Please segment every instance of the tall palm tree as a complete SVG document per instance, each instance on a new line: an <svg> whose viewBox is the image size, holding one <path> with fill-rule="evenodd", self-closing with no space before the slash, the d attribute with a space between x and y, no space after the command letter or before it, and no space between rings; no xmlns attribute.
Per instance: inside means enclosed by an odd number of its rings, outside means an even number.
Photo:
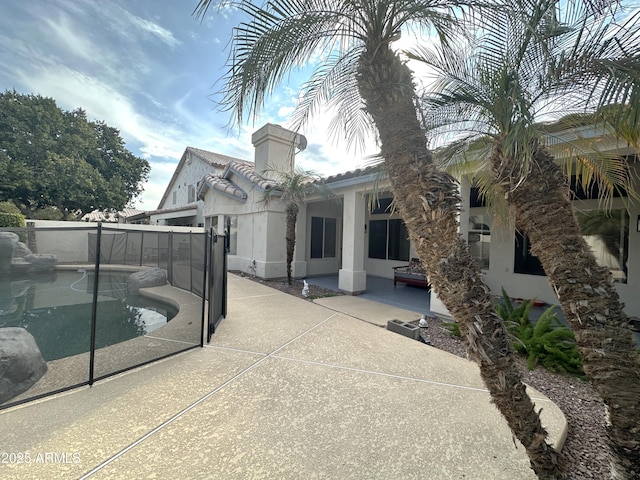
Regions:
<svg viewBox="0 0 640 480"><path fill-rule="evenodd" d="M594 96L617 90L614 100L626 100L638 92L640 65L637 47L640 12L623 24L615 22L617 12L613 9L604 14L594 12L580 4L555 0L513 0L503 13L466 29L477 34L473 40L444 46L438 53L422 51L419 56L440 72L433 92L427 96L425 109L432 132L447 138L463 134L443 150L449 158L460 158L476 148L475 157L487 160L486 167L491 173L495 196L505 200L515 213L516 227L528 235L532 253L538 257L558 298L565 316L572 326L584 362L584 370L607 406L611 469L614 478L640 478L640 370L628 319L606 268L600 267L583 237L573 210L569 182L553 155L553 147L545 145L545 140L560 136L540 120L543 114L549 115L554 105L563 113L583 110L593 102ZM573 165L587 185L595 182L602 193L611 195L617 185L632 193L631 175L625 159L579 156ZM619 90L614 87L621 81L627 85ZM621 74L617 70L622 66L628 70Z"/></svg>
<svg viewBox="0 0 640 480"><path fill-rule="evenodd" d="M456 182L453 177L436 169L418 114L413 74L392 44L405 32L435 32L442 39L454 27L453 2L444 0L270 0L262 8L245 0L233 4L248 15L251 20L236 27L233 35L222 104L233 111L241 122L248 113L256 115L268 93L293 69L306 64L319 52L324 59L304 88L297 119L305 120L322 104L330 104L338 113L337 125L353 140L371 125L375 125L396 208L407 226L410 237L422 262L427 268L431 285L454 318L458 321L467 342L468 354L479 364L481 375L493 401L528 454L533 468L540 477L553 478L559 475L556 451L546 442L546 432L521 379L504 325L494 311L490 291L482 281L480 268L470 255L467 245L458 234L458 214L460 199ZM201 0L196 10L200 15L205 12L211 0Z"/></svg>
<svg viewBox="0 0 640 480"><path fill-rule="evenodd" d="M332 197L332 193L319 175L314 172L297 167L292 171L286 171L270 170L278 179L263 191L262 200L265 206L275 201L282 203L285 207L286 219L286 231L285 235L286 249L286 263L288 284L292 285L292 264L296 240L296 230L297 216L299 212L299 206L312 197L316 197L328 199Z"/></svg>

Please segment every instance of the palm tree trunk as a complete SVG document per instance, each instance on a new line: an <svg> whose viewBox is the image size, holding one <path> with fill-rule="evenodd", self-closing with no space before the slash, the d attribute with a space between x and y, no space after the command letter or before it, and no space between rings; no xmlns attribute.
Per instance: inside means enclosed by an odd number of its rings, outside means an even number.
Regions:
<svg viewBox="0 0 640 480"><path fill-rule="evenodd" d="M607 406L608 414L608 436L612 477L616 479L640 479L640 367L628 319L611 280L608 269L599 266L593 253L581 234L579 225L573 211L567 180L551 155L543 145L536 148L530 170L524 175L518 168L519 163L505 159L498 144L492 155L493 176L500 189L507 194L508 203L515 208L517 226L527 234L531 243L531 252L538 257L559 300L564 314L573 329L583 360L583 368Z"/></svg>
<svg viewBox="0 0 640 480"><path fill-rule="evenodd" d="M377 127L381 142L381 152L385 161L394 196L394 202L409 231L410 237L422 262L426 265L432 287L459 325L467 344L468 353L479 365L482 378L490 393L493 401L506 420L513 433L525 447L533 469L540 478L561 478L557 453L546 441L546 432L522 381L504 325L495 312L490 291L482 282L480 269L469 253L468 247L459 235L457 216L460 200L455 180L451 176L437 171L427 148L425 135L418 122L414 100L414 88L410 70L386 45L375 45L362 54L358 75L358 84L361 95Z"/></svg>
<svg viewBox="0 0 640 480"><path fill-rule="evenodd" d="M299 208L296 203L289 203L286 208L286 264L288 285L292 285L292 264L296 240L295 227L296 229L297 216Z"/></svg>

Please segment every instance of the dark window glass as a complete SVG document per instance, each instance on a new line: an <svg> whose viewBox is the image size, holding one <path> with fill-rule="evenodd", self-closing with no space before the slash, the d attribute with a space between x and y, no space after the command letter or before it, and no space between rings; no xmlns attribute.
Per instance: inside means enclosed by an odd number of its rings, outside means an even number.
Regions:
<svg viewBox="0 0 640 480"><path fill-rule="evenodd" d="M583 200L588 199L597 199L600 195L600 190L596 182L592 182L587 186L582 186L575 175L570 177L570 188L575 198ZM612 196L615 198L626 197L627 193L622 187L615 189Z"/></svg>
<svg viewBox="0 0 640 480"><path fill-rule="evenodd" d="M615 282L626 283L628 274L627 267L628 258L629 216L625 209L607 211L597 210L576 212L582 235L592 251L598 264L609 269Z"/></svg>
<svg viewBox="0 0 640 480"><path fill-rule="evenodd" d="M379 214L390 213L391 209L392 198L381 198L375 201L371 207L371 214Z"/></svg>
<svg viewBox="0 0 640 480"><path fill-rule="evenodd" d="M328 257L332 258L336 256L336 218L324 218L324 257Z"/></svg>
<svg viewBox="0 0 640 480"><path fill-rule="evenodd" d="M545 274L544 270L537 256L533 255L530 250L530 243L528 237L520 232L516 232L515 237L515 247L514 270L515 273L519 273L544 276Z"/></svg>
<svg viewBox="0 0 640 480"><path fill-rule="evenodd" d="M486 206L486 201L485 197L481 195L479 187L470 187L470 208L481 207Z"/></svg>
<svg viewBox="0 0 640 480"><path fill-rule="evenodd" d="M369 226L370 226L369 237L369 258L386 259L387 251L387 220L371 220Z"/></svg>
<svg viewBox="0 0 640 480"><path fill-rule="evenodd" d="M323 249L324 221L323 217L312 217L311 222L311 258L322 258Z"/></svg>
<svg viewBox="0 0 640 480"><path fill-rule="evenodd" d="M390 260L409 261L409 255L410 243L408 237L408 232L403 221L399 219L395 219L393 220L389 220L388 243L388 259Z"/></svg>

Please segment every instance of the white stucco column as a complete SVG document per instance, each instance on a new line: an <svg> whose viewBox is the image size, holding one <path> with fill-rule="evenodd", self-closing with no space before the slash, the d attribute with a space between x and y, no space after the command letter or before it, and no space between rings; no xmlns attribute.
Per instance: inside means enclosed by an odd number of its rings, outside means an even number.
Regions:
<svg viewBox="0 0 640 480"><path fill-rule="evenodd" d="M366 202L366 198L361 193L354 190L344 194L342 261L342 267L339 271L339 288L349 294L356 294L363 293L366 289L366 272L364 268L364 237Z"/></svg>
<svg viewBox="0 0 640 480"><path fill-rule="evenodd" d="M430 311L435 314L439 316L448 318L452 318L451 314L439 298L435 292L433 288L431 288L430 293Z"/></svg>

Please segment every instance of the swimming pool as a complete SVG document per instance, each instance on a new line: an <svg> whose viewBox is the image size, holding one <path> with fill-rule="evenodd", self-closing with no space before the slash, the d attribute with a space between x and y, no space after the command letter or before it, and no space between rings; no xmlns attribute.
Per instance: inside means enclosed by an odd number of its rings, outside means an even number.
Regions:
<svg viewBox="0 0 640 480"><path fill-rule="evenodd" d="M60 271L48 274L11 279L5 278L0 279L0 328L17 326L27 329L34 337L46 362L86 352L90 350L93 291L95 275L83 269L75 271ZM176 308L146 300L136 295L127 295L126 280L130 273L126 272L100 272L96 322L96 348L101 348L147 334L163 326L177 314Z"/></svg>

